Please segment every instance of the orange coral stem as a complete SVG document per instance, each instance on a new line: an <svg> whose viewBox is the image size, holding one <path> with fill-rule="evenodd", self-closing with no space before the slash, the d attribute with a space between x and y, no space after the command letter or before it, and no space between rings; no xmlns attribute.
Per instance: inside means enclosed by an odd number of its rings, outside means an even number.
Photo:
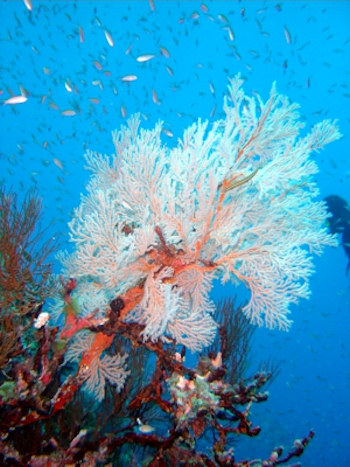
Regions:
<svg viewBox="0 0 350 467"><path fill-rule="evenodd" d="M89 367L95 359L99 358L104 351L111 345L114 337L113 335L107 335L102 332L96 333L91 345L90 349L89 349L83 353L80 364L80 368L84 368Z"/></svg>
<svg viewBox="0 0 350 467"><path fill-rule="evenodd" d="M144 293L144 289L143 286L136 286L131 288L120 298L122 299L124 303L124 307L122 309L120 313L120 319L123 319L128 313L130 311L141 301Z"/></svg>

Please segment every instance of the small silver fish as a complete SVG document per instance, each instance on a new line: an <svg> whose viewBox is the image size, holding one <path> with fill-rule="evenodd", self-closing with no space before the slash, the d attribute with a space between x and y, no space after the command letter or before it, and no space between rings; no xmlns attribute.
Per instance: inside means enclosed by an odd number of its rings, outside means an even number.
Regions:
<svg viewBox="0 0 350 467"><path fill-rule="evenodd" d="M289 31L285 26L284 28L284 33L287 44L290 44L291 42L291 36Z"/></svg>
<svg viewBox="0 0 350 467"><path fill-rule="evenodd" d="M146 62L154 58L155 55L153 54L145 54L138 56L136 59L137 61L141 63Z"/></svg>
<svg viewBox="0 0 350 467"><path fill-rule="evenodd" d="M64 116L72 116L76 115L76 112L74 110L68 109L69 110L65 110L60 113Z"/></svg>
<svg viewBox="0 0 350 467"><path fill-rule="evenodd" d="M10 98L4 101L4 105L8 105L19 104L23 103L27 101L27 97L23 95L19 95L17 96L13 96Z"/></svg>
<svg viewBox="0 0 350 467"><path fill-rule="evenodd" d="M121 81L127 82L131 82L136 80L139 78L135 75L131 74L130 75L126 75L121 78Z"/></svg>
<svg viewBox="0 0 350 467"><path fill-rule="evenodd" d="M114 41L110 33L106 30L104 30L105 36L108 43L110 47L114 47Z"/></svg>
<svg viewBox="0 0 350 467"><path fill-rule="evenodd" d="M23 0L26 7L29 11L32 11L33 8L31 0Z"/></svg>

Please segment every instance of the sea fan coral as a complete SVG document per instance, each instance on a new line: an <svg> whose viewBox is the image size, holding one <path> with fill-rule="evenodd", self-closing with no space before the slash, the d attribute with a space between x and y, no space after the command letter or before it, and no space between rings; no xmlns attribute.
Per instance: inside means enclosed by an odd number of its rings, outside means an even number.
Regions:
<svg viewBox="0 0 350 467"><path fill-rule="evenodd" d="M247 97L241 88L243 81L238 75L230 83L224 103L225 118L209 126L208 122L199 120L187 129L176 147L171 150L161 143L161 123L152 130L139 130L140 118L135 114L120 131L112 132L117 155L111 158L89 151L86 157L92 178L70 225L71 239L76 245L75 253L65 256L64 263L68 274L80 279L87 278L107 291L110 299L125 294L136 285L143 289L143 295L123 319L136 320L145 325L144 337L154 339L168 335L195 351L211 342L217 327L211 315L214 306L209 297L213 279L219 277L224 281L242 282L250 289L250 299L243 310L253 323L286 329L290 326L289 305L309 295L308 279L313 269L311 253L320 253L325 245L334 245L335 239L327 233L324 224L327 215L324 203L316 200L318 190L312 178L318 168L309 155L340 136L335 122L327 120L318 124L304 137L298 136L303 125L298 119L297 105L289 103L286 97L278 94L274 85L266 104L259 96Z"/></svg>
<svg viewBox="0 0 350 467"><path fill-rule="evenodd" d="M105 396L105 392L106 380L116 387L116 391L120 392L124 386L126 379L130 372L125 367L127 355L122 355L118 354L111 356L106 354L101 357L98 355L92 360L90 365L84 369L84 373L85 385L82 387L85 389L99 401L103 400ZM72 361L79 361L84 353L90 350L95 336L88 331L83 331L75 337L73 341L70 345L65 355L65 363Z"/></svg>

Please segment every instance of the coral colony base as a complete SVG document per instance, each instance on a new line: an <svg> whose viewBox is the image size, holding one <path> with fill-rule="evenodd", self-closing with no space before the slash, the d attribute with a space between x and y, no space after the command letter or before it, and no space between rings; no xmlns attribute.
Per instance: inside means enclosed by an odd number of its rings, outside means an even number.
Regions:
<svg viewBox="0 0 350 467"><path fill-rule="evenodd" d="M260 390L271 377L271 372L259 372L249 379L243 377L251 326L248 322L286 329L290 326L289 305L309 295L308 279L313 270L311 253L319 254L325 245L335 245L335 238L325 230L326 206L317 200L318 190L312 178L318 168L309 155L340 136L335 123L327 120L318 124L304 137L298 136L302 127L296 105L277 93L274 86L266 103L258 96L248 97L242 90L242 80L238 75L230 83L224 104L225 118L211 125L200 120L187 129L175 148L169 149L161 141L161 123L152 130L139 130L140 119L137 114L119 131L112 132L117 155L111 158L92 152L87 153L86 158L92 177L70 224L70 232L75 248L72 254L60 253L66 279L60 280L60 296L49 315L41 309L48 294L34 272L37 268L34 258L25 265L19 261L25 252L11 243L11 236L3 234L25 222L25 217L5 215L10 210L9 195L2 193L1 232L8 243L1 248L1 333L10 325L9 345L2 348L1 412L1 455L3 461L13 460L14 465L43 465L48 462L90 462L90 466L103 461L134 462L138 465L187 465L190 459L194 465L277 465L301 454L313 435L297 441L289 454L283 455L282 447L274 449L267 460L237 461L232 446L233 438L239 434L255 436L261 431L248 420L251 404L266 400L268 395ZM219 307L215 316L215 306L209 295L214 278L243 284L250 290L250 299L241 309L228 302ZM184 365L185 350L201 351L211 345L206 356L202 353L194 370ZM11 268L16 277L25 269L34 273L22 285L8 283L3 279ZM22 436L39 437L40 443L27 446ZM15 314L20 317L20 330L10 326ZM28 283L36 291L30 303L28 296ZM65 323L56 327L50 326L55 317ZM12 285L17 287L17 296L9 291ZM27 304L22 314L17 310Z"/></svg>

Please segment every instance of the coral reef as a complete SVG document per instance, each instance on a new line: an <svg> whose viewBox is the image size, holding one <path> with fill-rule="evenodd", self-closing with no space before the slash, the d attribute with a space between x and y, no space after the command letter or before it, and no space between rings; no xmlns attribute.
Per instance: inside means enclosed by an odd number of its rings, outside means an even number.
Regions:
<svg viewBox="0 0 350 467"><path fill-rule="evenodd" d="M309 155L341 136L334 121L319 122L305 137L298 136L303 125L298 120L297 106L272 89L266 104L259 96L249 97L242 90L242 79L238 76L231 81L224 104L225 118L210 125L200 120L187 129L176 147L170 150L161 142L161 123L152 130L139 130L140 118L135 115L122 130L112 133L117 155L113 159L89 151L86 158L93 175L70 224L70 234L75 246L74 252L59 254L65 270L57 284L56 304L44 308L49 272L43 261L49 247L41 245L38 237L32 237L40 210L36 196L29 196L19 210L12 195L1 192L1 306L0 461L8 465L47 465L108 463L157 466L171 465L266 466L281 464L301 454L313 436L313 432L296 442L287 455L280 446L272 450L268 459L238 460L233 444L239 435L258 436L261 430L250 421L251 405L265 401L269 395L262 389L271 379L273 371L261 370L247 377L247 363L253 324L289 329L289 305L310 294L308 280L313 269L311 253L320 253L325 245L335 245L335 237L327 233L325 203L316 199L318 191L312 178L318 168ZM241 308L226 300L216 308L209 294L215 278L244 284L250 292L250 299ZM186 365L186 350L202 351L194 365Z"/></svg>

